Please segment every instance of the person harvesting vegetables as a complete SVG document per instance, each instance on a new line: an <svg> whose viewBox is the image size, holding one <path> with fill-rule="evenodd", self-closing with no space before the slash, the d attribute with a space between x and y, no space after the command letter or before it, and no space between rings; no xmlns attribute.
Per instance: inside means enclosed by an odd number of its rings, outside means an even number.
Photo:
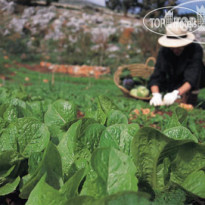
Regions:
<svg viewBox="0 0 205 205"><path fill-rule="evenodd" d="M158 39L158 43L162 46L158 54L157 60L154 71L150 78L149 82L149 86L152 93L152 97L150 101L150 105L158 106L165 105L169 105L173 104L176 100L180 98L187 103L191 104L195 104L197 99L198 89L204 87L204 78L202 82L205 70L203 62L203 52L202 48L198 43L194 42L195 38L194 34L188 32L186 27L183 23L179 22L174 22L166 26L166 34ZM166 93L163 98L162 93Z"/></svg>

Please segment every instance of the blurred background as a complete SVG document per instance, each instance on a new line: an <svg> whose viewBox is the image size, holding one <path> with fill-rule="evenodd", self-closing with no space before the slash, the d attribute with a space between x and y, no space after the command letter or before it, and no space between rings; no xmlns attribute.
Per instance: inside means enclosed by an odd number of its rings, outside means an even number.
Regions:
<svg viewBox="0 0 205 205"><path fill-rule="evenodd" d="M144 63L147 58L151 56L156 57L159 46L157 42L159 35L153 33L144 28L143 23L143 17L150 11L165 6L174 6L185 1L169 0L165 1L157 0L66 0L48 0L44 1L26 0L0 0L0 55L2 59L0 62L1 72L7 72L2 68L8 67L13 59L16 63L13 64L23 63L24 67L31 65L39 65L31 68L38 71L39 67L55 68L50 64L65 65L80 65L108 67L112 75L121 64ZM5 62L2 56L10 57ZM160 12L156 14L160 17ZM162 14L165 11L161 10Z"/></svg>
<svg viewBox="0 0 205 205"><path fill-rule="evenodd" d="M0 0L0 52L1 56L8 56L19 62L26 64L39 64L43 61L58 64L81 65L85 64L91 66L95 65L102 66L108 66L113 73L119 65L144 62L147 57L152 56L156 57L158 48L157 42L158 36L146 30L142 24L142 17L151 10L166 5L174 5L178 2L172 1L147 0L143 1L127 0L66 0L54 1L50 0L44 1L20 0L10 1L4 0Z"/></svg>
<svg viewBox="0 0 205 205"><path fill-rule="evenodd" d="M154 69L154 60L145 65L147 59L156 59L159 48L158 41L159 35L149 31L143 26L143 18L149 12L162 7L173 6L189 1L175 0L44 0L0 0L0 143L0 167L4 169L0 171L0 205L24 205L27 200L20 198L18 193L22 193L20 176L23 180L23 192L29 193L39 180L48 186L47 182L39 179L45 173L55 183L58 176L58 189L60 186L62 174L58 165L47 162L44 168L44 161L49 161L46 157L56 164L61 152L64 162L68 159L63 157L68 154L70 164L67 168L66 178L73 176L67 186L71 193L79 191L85 182L84 177L77 183L73 183L80 176L77 171L81 171L84 166L86 171L90 164L91 151L98 147L101 135L106 128L105 136L116 135L117 143L113 140L110 144L114 147L120 142L119 148L125 146L126 155L133 137L140 127L151 127L163 131L172 126L186 126L177 135L177 139L185 139L187 134L188 148L179 148L179 156L183 154L180 150L186 150L185 160L179 161L180 168L175 167L176 163L167 157L163 158L165 143L169 141L160 134L160 141L164 144L154 143L148 143L148 150L158 150L159 145L161 150L156 152L156 161L152 163L155 168L141 170L157 170L157 174L154 178L154 182L149 185L143 181L139 183L141 187L139 199L149 198L157 204L176 205L184 204L187 197L187 204L205 204L204 197L204 184L197 181L190 173L198 173L199 169L204 180L203 166L205 155L203 150L198 152L195 148L202 145L194 145L190 148L191 139L200 143L205 143L205 89L200 90L199 99L195 108L182 103L158 107L150 106L149 101L151 94L147 89L140 98L129 94L133 86L146 88L148 78ZM52 151L46 148L45 155L39 149L31 151L30 159L22 154L27 150L32 149L33 145L37 148L43 142L40 135L44 136L44 124L48 126L51 136L51 142L63 148L67 147L65 152ZM43 191L35 192L35 204L48 204L56 198L60 204L61 189L57 191L55 185L52 192L48 191L49 197L42 195ZM170 187L172 163L175 171L180 169L184 180L186 172L187 193L174 181L173 191ZM101 197L98 191L103 193L97 182L101 178L96 175L96 180L87 185L88 193ZM71 146L64 142L63 134L80 119L82 119L82 130L80 125L64 135L72 138L73 151L69 150ZM190 12L186 9L175 10L175 14L196 17L196 13ZM205 42L205 30L195 32L197 40ZM130 64L136 64L142 78L136 73L131 73L129 69ZM151 17L160 17L165 15L166 10L162 9L152 13ZM205 17L205 9L203 4L198 4ZM133 181L135 174L131 165L133 176L125 174ZM25 149L18 145L24 141L25 136ZM93 170L87 179L94 179ZM195 8L195 4L189 4L191 10ZM189 177L193 182L193 186L189 186ZM54 189L57 194L50 199ZM127 93L121 92L123 87L127 89ZM189 113L182 110L178 107L186 108ZM187 163L188 156L191 156L190 163ZM72 192L71 183L76 187ZM126 197L121 197L122 205ZM109 187L105 185L107 195ZM39 139L40 144L34 144ZM50 201L45 203L40 199ZM40 131L36 131L39 124ZM76 195L69 194L70 198ZM131 197L131 202L136 199ZM150 164L150 160L144 164ZM24 149L21 154L20 149Z"/></svg>

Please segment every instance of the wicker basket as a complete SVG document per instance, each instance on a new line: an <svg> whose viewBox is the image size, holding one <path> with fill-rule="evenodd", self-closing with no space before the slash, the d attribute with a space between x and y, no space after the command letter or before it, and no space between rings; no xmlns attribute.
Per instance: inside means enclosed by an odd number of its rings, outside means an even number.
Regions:
<svg viewBox="0 0 205 205"><path fill-rule="evenodd" d="M119 89L127 96L133 97L133 98L147 101L151 99L151 97L138 97L131 95L130 94L129 90L120 85L120 76L124 69L126 69L130 70L130 74L134 77L135 76L146 78L149 78L152 73L153 73L154 69L155 68L148 65L150 61L153 61L155 65L156 61L157 60L153 57L150 57L146 60L145 64L137 64L125 65L118 67L118 68L114 75L114 82Z"/></svg>

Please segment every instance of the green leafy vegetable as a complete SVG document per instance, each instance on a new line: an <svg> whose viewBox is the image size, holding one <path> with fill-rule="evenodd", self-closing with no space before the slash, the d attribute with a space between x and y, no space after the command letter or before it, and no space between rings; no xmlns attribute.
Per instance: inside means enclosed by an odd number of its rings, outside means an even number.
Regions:
<svg viewBox="0 0 205 205"><path fill-rule="evenodd" d="M55 145L50 142L47 147L47 148L44 153L42 160L37 169L30 175L24 177L23 180L20 191L21 191L21 195L20 193L21 198L28 198L29 195L32 190L36 185L43 175L46 174L46 182L51 186L52 186L57 189L60 188L61 184L63 183L62 180L62 167L60 155Z"/></svg>
<svg viewBox="0 0 205 205"><path fill-rule="evenodd" d="M54 137L58 137L62 136L63 132L63 130L62 129L65 124L71 121L76 119L77 113L76 107L73 103L63 100L56 100L51 106L50 104L47 111L45 114L44 119L47 126L48 126L52 136Z"/></svg>
<svg viewBox="0 0 205 205"><path fill-rule="evenodd" d="M25 157L29 157L33 152L38 152L43 151L46 147L48 143L50 138L50 134L47 127L44 124L37 120L33 118L20 118L15 121L15 122L11 123L7 129L5 130L0 138L0 147L1 151L14 151L19 153Z"/></svg>
<svg viewBox="0 0 205 205"><path fill-rule="evenodd" d="M96 176L98 177L93 180L95 181L89 181L83 188L82 193L89 195L89 193L93 193L93 192L97 191L96 196L98 196L98 190L100 191L102 195L100 196L104 195L113 194L122 191L137 191L138 189L138 185L137 187L138 181L136 177L135 178L136 169L132 160L129 156L113 148L99 148L93 153L91 161L92 166L97 175ZM99 189L95 190L95 186L99 187L97 188ZM92 187L92 184L97 184Z"/></svg>
<svg viewBox="0 0 205 205"><path fill-rule="evenodd" d="M20 177L18 177L14 180L10 180L12 181L6 183L6 184L0 187L0 196L6 195L14 191L15 191L15 190L18 185L20 181Z"/></svg>
<svg viewBox="0 0 205 205"><path fill-rule="evenodd" d="M117 124L106 128L107 129L103 132L101 138L100 136L100 141L99 146L102 147L113 147L122 151L127 154L131 153L130 152L130 148L131 142L136 132L138 131L139 127L137 124L133 125L123 124ZM135 131L135 132L131 133L133 132L131 131L134 127Z"/></svg>

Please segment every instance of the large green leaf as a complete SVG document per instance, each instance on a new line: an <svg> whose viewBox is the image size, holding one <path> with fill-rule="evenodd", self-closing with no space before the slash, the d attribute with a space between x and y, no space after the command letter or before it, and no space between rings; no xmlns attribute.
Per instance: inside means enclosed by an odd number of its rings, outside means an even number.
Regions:
<svg viewBox="0 0 205 205"><path fill-rule="evenodd" d="M106 96L102 95L98 97L98 102L99 102L102 109L105 114L107 115L110 111L110 110L114 109L112 110L118 110L118 108L110 98Z"/></svg>
<svg viewBox="0 0 205 205"><path fill-rule="evenodd" d="M100 139L102 133L105 129L106 128L102 125L98 123L95 123L91 124L86 127L82 125L80 134L78 140L76 141L77 143L77 150L81 150L83 148L87 148L91 153L98 147Z"/></svg>
<svg viewBox="0 0 205 205"><path fill-rule="evenodd" d="M184 181L192 172L200 170L204 168L205 168L205 145L202 145L190 142L183 145L179 146L176 158L172 163L171 166L171 181L178 184L183 184Z"/></svg>
<svg viewBox="0 0 205 205"><path fill-rule="evenodd" d="M160 191L162 191L164 187L168 184L170 177L170 159L166 157L164 158L162 163L158 164L156 172L157 173L156 178L157 182L157 186Z"/></svg>
<svg viewBox="0 0 205 205"><path fill-rule="evenodd" d="M54 205L66 205L66 203L67 199L65 195L60 194L58 190L54 189L53 187L46 183L46 175L43 175L40 180L32 191L30 195L26 204L27 205L47 205L45 204Z"/></svg>
<svg viewBox="0 0 205 205"><path fill-rule="evenodd" d="M43 106L42 101L30 101L32 102L28 102L28 104L31 108L32 114L33 112L33 117L35 117L41 121L43 121L44 112L43 111Z"/></svg>
<svg viewBox="0 0 205 205"><path fill-rule="evenodd" d="M173 113L172 117L171 117L166 126L166 130L167 129L178 126L183 125L185 126L186 124L187 115L188 115L187 111L185 109L178 107L177 107Z"/></svg>
<svg viewBox="0 0 205 205"><path fill-rule="evenodd" d="M17 98L11 98L13 99L8 99L7 103L11 106L13 106L17 108L18 112L18 117L32 117L33 114L32 113L31 107L23 101Z"/></svg>
<svg viewBox="0 0 205 205"><path fill-rule="evenodd" d="M64 205L68 204L67 200L73 197L78 195L78 189L81 182L85 174L85 170L81 169L66 182L59 190L55 189L46 182L47 177L46 175L42 176L42 177L38 183L32 191L28 199L27 205L31 204L40 205L50 204L57 205L55 204Z"/></svg>
<svg viewBox="0 0 205 205"><path fill-rule="evenodd" d="M87 116L90 117L94 118L98 123L99 121L99 123L104 125L106 123L107 117L109 112L113 109L117 110L117 108L115 104L113 103L111 99L110 99L106 96L99 96L97 99L97 109L94 114L93 111L91 115L88 113Z"/></svg>
<svg viewBox="0 0 205 205"><path fill-rule="evenodd" d="M91 166L89 170L89 171L86 176L86 179L83 185L83 187L80 194L82 195L80 196L91 196L96 198L100 198L105 195L107 194L106 191L106 186L103 181L92 168Z"/></svg>
<svg viewBox="0 0 205 205"><path fill-rule="evenodd" d="M184 109L180 107L177 107L175 110L175 112L180 123L182 124L186 121L188 114L187 110Z"/></svg>
<svg viewBox="0 0 205 205"><path fill-rule="evenodd" d="M88 196L81 196L75 197L71 199L67 202L67 204L72 205L136 205L150 205L154 204L147 199L142 196L140 196L137 192L127 191L122 191L124 192L119 192L119 193L107 196L101 199L95 199L94 197Z"/></svg>
<svg viewBox="0 0 205 205"><path fill-rule="evenodd" d="M0 173L6 171L7 171L12 167L15 165L17 165L23 158L22 156L14 151L0 151Z"/></svg>
<svg viewBox="0 0 205 205"><path fill-rule="evenodd" d="M141 196L137 193L135 192L131 192L126 191L119 193L105 197L102 201L104 204L109 205L132 205L136 204L137 205L151 205L152 203L147 199Z"/></svg>
<svg viewBox="0 0 205 205"><path fill-rule="evenodd" d="M0 196L6 195L13 192L17 187L20 181L20 177L17 177L16 179L8 181L6 184L0 187Z"/></svg>
<svg viewBox="0 0 205 205"><path fill-rule="evenodd" d="M171 139L174 139L174 141L169 143L165 148L162 155L169 155L170 159L173 160L174 160L178 151L178 147L189 142L198 142L198 139L193 135L192 134L188 129L182 126L176 126L178 127L173 127L168 129L164 131L164 134Z"/></svg>
<svg viewBox="0 0 205 205"><path fill-rule="evenodd" d="M28 172L29 174L33 174L38 167L40 163L42 160L43 156L43 152L35 152L31 153L31 154L28 160L28 165L29 169L28 167Z"/></svg>
<svg viewBox="0 0 205 205"><path fill-rule="evenodd" d="M173 188L166 190L162 192L155 192L155 199L153 203L153 205L184 205L186 200L186 192L179 187L178 189L175 185Z"/></svg>
<svg viewBox="0 0 205 205"><path fill-rule="evenodd" d="M105 128L107 129L103 132L101 138L100 136L100 141L99 146L102 147L113 147L120 150L125 153L128 154L130 153L130 145L133 138L137 131L138 131L139 127L137 124L130 124L132 125L124 124L118 124Z"/></svg>
<svg viewBox="0 0 205 205"><path fill-rule="evenodd" d="M8 100L6 104L2 104L0 107L0 116L4 119L9 122L11 122L18 118L23 117L33 117L31 107L25 102L21 100L16 98L12 98L11 100Z"/></svg>
<svg viewBox="0 0 205 205"><path fill-rule="evenodd" d="M67 178L69 174L69 171L70 167L75 160L75 155L76 141L79 135L80 135L80 131L82 123L82 120L80 120L75 123L71 125L71 126L68 130L64 135L59 144L58 147L57 147L60 154L62 163L62 167L64 178Z"/></svg>
<svg viewBox="0 0 205 205"><path fill-rule="evenodd" d="M71 175L75 173L78 169L79 168L85 167L89 160L91 155L90 152L94 152L93 151L98 145L100 137L102 132L105 128L103 125L99 124L92 120L88 119L83 119L77 121L72 124L62 138L58 146L58 149L60 153L62 160L64 179L66 179Z"/></svg>
<svg viewBox="0 0 205 205"><path fill-rule="evenodd" d="M43 150L44 150L48 143L50 138L50 134L48 130L47 126L36 119L32 118L19 118L14 122L9 125L9 127L5 130L0 138L0 150L3 151L9 151L9 150L18 152L24 156L24 157L28 157L30 156L32 152L39 152Z"/></svg>
<svg viewBox="0 0 205 205"><path fill-rule="evenodd" d="M9 168L6 170L1 170L0 173L0 185L2 185L6 180L6 179L12 172L15 168L15 165L13 165L13 166Z"/></svg>
<svg viewBox="0 0 205 205"><path fill-rule="evenodd" d="M78 195L78 189L80 185L80 184L83 179L85 175L85 170L84 168L79 170L70 178L69 178L67 182L63 185L59 191L62 195L66 195L66 196L68 199Z"/></svg>
<svg viewBox="0 0 205 205"><path fill-rule="evenodd" d="M3 119L0 117L0 134L2 134L2 133L6 127L7 126L7 122Z"/></svg>
<svg viewBox="0 0 205 205"><path fill-rule="evenodd" d="M86 167L90 159L91 153L98 145L101 133L106 128L102 125L94 122L87 119L88 120L80 120L72 124L66 133L61 140L58 146L58 149L61 156L64 176L64 180L68 179L71 176L80 168Z"/></svg>
<svg viewBox="0 0 205 205"><path fill-rule="evenodd" d="M76 106L72 103L61 99L56 101L53 104L49 105L48 109L44 116L44 119L47 126L48 126L52 136L54 137L58 137L62 135L63 134L63 130L62 129L64 125L73 120L76 119L77 113Z"/></svg>
<svg viewBox="0 0 205 205"><path fill-rule="evenodd" d="M122 191L137 191L138 189L138 181L135 175L136 173L136 169L132 160L129 156L113 148L99 148L93 153L91 161L92 166L98 177L96 180L97 180L97 184L102 188L105 195L109 194L113 194Z"/></svg>
<svg viewBox="0 0 205 205"><path fill-rule="evenodd" d="M137 174L141 181L148 183L154 190L163 190L168 182L170 177L170 168L171 164L170 161L174 160L179 150L182 145L191 142L198 141L186 128L180 127L174 127L169 129L165 131L165 134L153 128L145 127L139 130L139 131L133 140L131 149L133 158L134 158L135 164L137 168Z"/></svg>
<svg viewBox="0 0 205 205"><path fill-rule="evenodd" d="M12 171L13 173L16 167L14 164L12 167L11 167L6 170L1 170L0 175L0 186L3 186L10 181L11 181L12 173Z"/></svg>
<svg viewBox="0 0 205 205"><path fill-rule="evenodd" d="M172 140L165 136L164 134L157 130L153 128L149 127L145 127L145 128L140 129L135 137L134 137L131 148L131 152L134 159L135 164L137 168L137 174L140 180L147 183L151 185L151 187L155 190L159 189L163 189L165 187L160 187L160 183L161 185L163 183L159 181L157 171L161 171L160 170L157 166L159 162L160 155L167 144L172 141Z"/></svg>
<svg viewBox="0 0 205 205"><path fill-rule="evenodd" d="M73 163L71 165L65 178L65 175L64 177L64 181L68 179L72 176L78 171L83 168L88 169L91 156L91 154L89 150L85 148L83 149L79 152L75 154Z"/></svg>
<svg viewBox="0 0 205 205"><path fill-rule="evenodd" d="M107 122L106 121L107 117L105 112L103 110L99 101L97 103L97 110L95 111L93 116L89 116L93 118L98 122L103 125Z"/></svg>
<svg viewBox="0 0 205 205"><path fill-rule="evenodd" d="M177 116L176 113L173 113L172 117L170 119L165 126L165 129L168 129L174 127L180 126L181 124L179 121Z"/></svg>
<svg viewBox="0 0 205 205"><path fill-rule="evenodd" d="M134 137L137 133L140 128L140 126L139 125L135 123L132 123L128 125L128 131L129 135L130 135Z"/></svg>
<svg viewBox="0 0 205 205"><path fill-rule="evenodd" d="M189 192L201 198L204 198L205 200L205 175L204 171L200 170L199 171L193 172L189 175L186 178L182 184L179 185L183 187L183 189L184 189Z"/></svg>
<svg viewBox="0 0 205 205"><path fill-rule="evenodd" d="M104 204L99 204L95 198L90 196L77 196L79 197L74 197L66 202L68 203L66 204L73 205L95 205L93 204L98 205L102 205Z"/></svg>
<svg viewBox="0 0 205 205"><path fill-rule="evenodd" d="M55 145L50 142L44 152L43 158L35 172L30 175L23 177L23 179L20 191L21 191L21 195L20 193L21 198L28 198L29 195L32 190L36 185L43 175L46 174L46 182L50 185L57 189L61 188L62 180L62 167L60 155Z"/></svg>
<svg viewBox="0 0 205 205"><path fill-rule="evenodd" d="M110 99L106 96L99 96L97 99L97 106L94 108L87 108L86 111L86 117L94 119L99 123L103 125L105 125L108 115L111 115L108 113L112 110L117 110L117 106L113 103L111 99ZM116 121L116 114L120 115L119 114L120 111L117 112L119 113L115 113L113 117L113 115L111 116L110 117L109 123L111 123L113 120L114 117ZM123 114L121 112L121 119ZM125 119L123 115L123 117L123 122Z"/></svg>
<svg viewBox="0 0 205 205"><path fill-rule="evenodd" d="M7 105L3 104L5 105L1 105L1 113L3 108L3 112L2 115L3 119L7 121L7 122L11 122L18 118L19 116L19 111L17 107L11 105Z"/></svg>
<svg viewBox="0 0 205 205"><path fill-rule="evenodd" d="M177 140L190 140L197 143L198 141L198 139L193 135L192 134L188 129L182 126L176 126L178 127L173 127L165 130L164 133L167 136L172 139Z"/></svg>
<svg viewBox="0 0 205 205"><path fill-rule="evenodd" d="M128 120L125 114L124 115L121 111L117 110L111 110L108 112L106 125L109 126L116 124L128 124Z"/></svg>

